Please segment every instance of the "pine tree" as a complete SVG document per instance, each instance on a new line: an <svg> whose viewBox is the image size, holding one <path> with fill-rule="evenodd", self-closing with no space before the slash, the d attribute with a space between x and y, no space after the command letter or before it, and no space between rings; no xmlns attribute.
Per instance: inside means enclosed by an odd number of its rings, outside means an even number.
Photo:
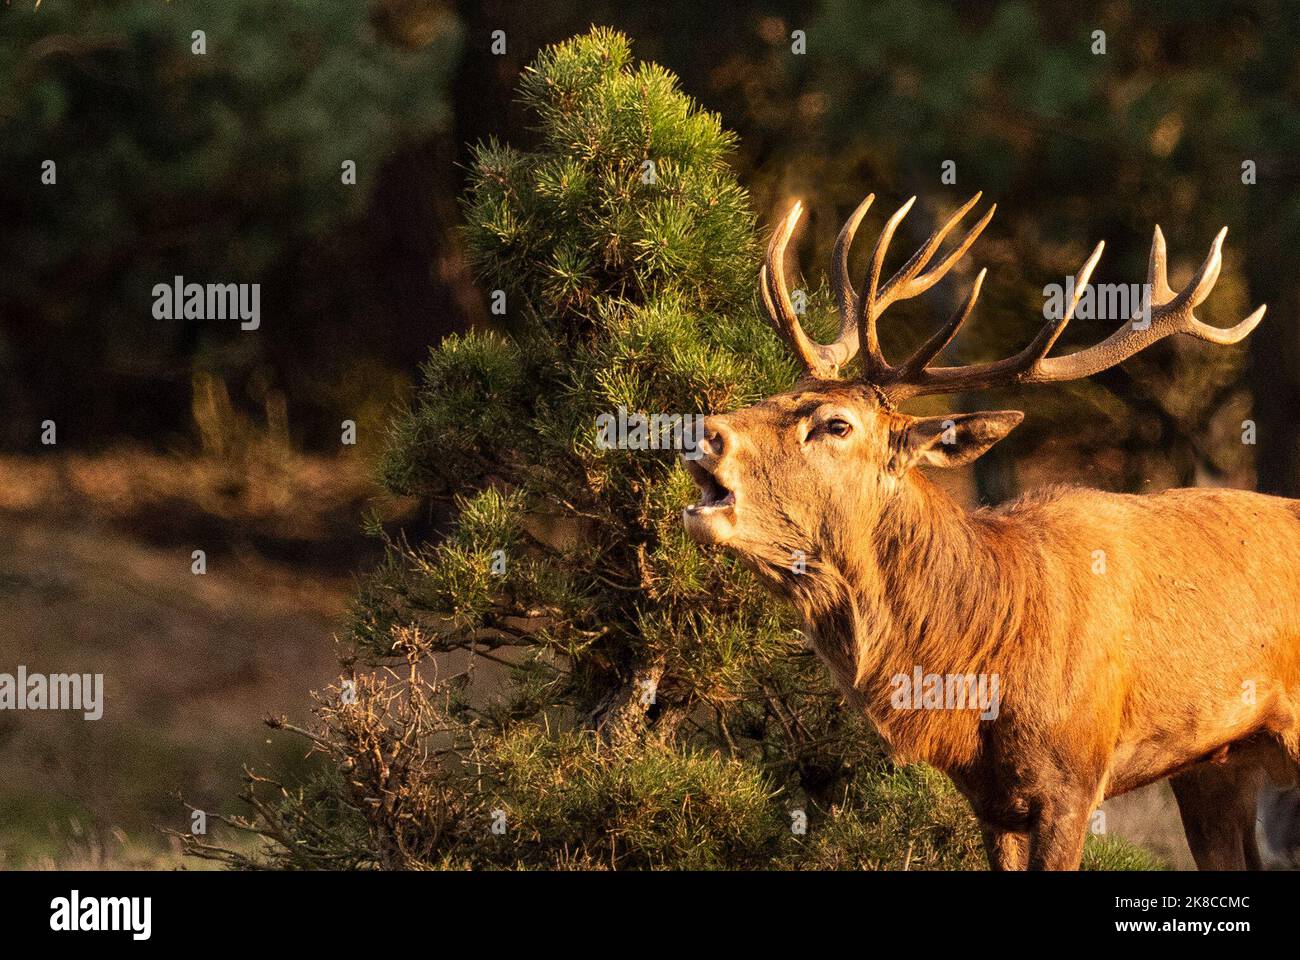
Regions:
<svg viewBox="0 0 1300 960"><path fill-rule="evenodd" d="M754 282L758 232L747 196L726 163L734 138L659 66L634 63L625 37L600 29L544 51L522 77L521 96L538 121L534 150L489 143L475 150L465 210L467 246L489 298L506 306L501 329L447 339L431 352L414 406L396 420L380 473L389 490L441 505L442 535L421 544L397 537L354 605L346 679L319 698L311 730L274 722L309 738L327 761L317 779L293 788L254 776L248 796L255 814L229 821L268 841L253 857L188 839L193 852L244 866L423 868L436 866L639 867L983 867L974 819L949 784L929 768L891 766L867 724L847 711L785 611L729 558L696 548L683 534L679 513L694 491L672 450L601 449L597 418L615 411L689 414L737 407L791 385L796 370L755 309ZM829 325L828 298L818 295L809 310L813 329Z"/></svg>

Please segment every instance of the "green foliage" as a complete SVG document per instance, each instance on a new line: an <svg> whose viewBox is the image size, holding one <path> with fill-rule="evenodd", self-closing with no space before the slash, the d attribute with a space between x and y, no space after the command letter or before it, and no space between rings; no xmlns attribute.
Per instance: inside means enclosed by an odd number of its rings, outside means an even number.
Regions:
<svg viewBox="0 0 1300 960"><path fill-rule="evenodd" d="M844 792L842 801L819 829L810 829L805 850L788 862L790 867L828 870L889 869L936 870L983 869L986 865L978 826L965 803L946 778L922 764L900 769L879 758L858 765Z"/></svg>
<svg viewBox="0 0 1300 960"><path fill-rule="evenodd" d="M741 405L790 384L794 369L754 309L753 280L757 249L753 213L725 160L734 140L659 68L634 64L623 36L598 30L545 51L524 75L521 97L539 122L535 152L490 144L477 150L465 204L467 245L486 286L507 291L506 330L447 339L432 351L414 407L397 419L381 472L387 486L446 506L446 535L431 543L390 542L387 560L364 587L353 614L355 701L321 698L315 743L341 770L335 798L369 826L369 854L349 833L328 855L386 867L975 867L984 864L972 816L955 791L931 770L889 765L865 720L848 712L786 615L733 561L687 542L679 518L691 487L672 450L601 450L596 443L597 417L617 411L693 414ZM302 865L292 823L278 807L272 830L244 824L270 839L267 862ZM795 810L808 816L806 835L790 830Z"/></svg>
<svg viewBox="0 0 1300 960"><path fill-rule="evenodd" d="M674 75L654 65L632 65L627 39L606 29L547 50L525 71L520 96L539 118L540 150L529 154L493 142L475 150L466 214L468 251L485 284L521 296L551 330L574 328L579 321L595 322L596 309L611 298L644 304L663 294L676 293L681 309L703 313L735 309L749 298L753 222L746 196L723 161L735 138L722 128L718 117L701 109L677 90Z"/></svg>
<svg viewBox="0 0 1300 960"><path fill-rule="evenodd" d="M1117 837L1099 836L1090 833L1086 839L1081 869L1093 871L1152 871L1168 869L1168 867L1152 854Z"/></svg>
<svg viewBox="0 0 1300 960"><path fill-rule="evenodd" d="M790 832L774 802L772 787L754 766L718 755L678 749L654 740L636 744L605 744L593 733L551 735L529 726L502 740L494 755L497 798L510 829L496 842L522 865L633 868L711 869L767 866Z"/></svg>
<svg viewBox="0 0 1300 960"><path fill-rule="evenodd" d="M536 446L527 423L530 389L528 369L519 346L493 334L447 337L422 368L422 382L415 411L397 419L379 473L387 489L400 494L427 494L479 483L497 456L527 461L530 448Z"/></svg>

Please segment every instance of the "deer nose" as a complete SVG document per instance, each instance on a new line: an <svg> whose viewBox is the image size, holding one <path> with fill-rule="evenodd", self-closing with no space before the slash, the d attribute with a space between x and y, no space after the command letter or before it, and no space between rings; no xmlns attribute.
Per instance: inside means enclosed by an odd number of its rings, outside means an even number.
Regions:
<svg viewBox="0 0 1300 960"><path fill-rule="evenodd" d="M700 445L705 455L710 455L718 459L735 446L735 433L720 417L707 417L703 424L703 439Z"/></svg>

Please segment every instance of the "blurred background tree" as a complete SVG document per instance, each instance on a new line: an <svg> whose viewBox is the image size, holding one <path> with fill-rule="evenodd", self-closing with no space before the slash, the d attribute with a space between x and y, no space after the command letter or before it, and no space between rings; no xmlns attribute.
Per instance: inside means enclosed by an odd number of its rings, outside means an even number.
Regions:
<svg viewBox="0 0 1300 960"><path fill-rule="evenodd" d="M444 88L460 42L457 20L447 11L431 6L417 23L373 22L387 9L325 3L116 0L89 8L53 2L34 10L6 8L0 46L0 174L10 186L0 199L0 254L7 266L0 281L0 401L7 410L0 441L14 448L36 447L40 420L54 419L69 447L103 447L125 439L172 444L189 432L191 382L196 371L228 380L239 403L257 408L286 400L300 442L319 448L324 423L336 443L338 420L396 392L391 380L408 356L448 329L449 306L429 275L436 244L428 228L438 202L429 140L448 128L452 116ZM262 330L243 334L236 323L154 319L152 287L179 275L194 283L261 283ZM46 160L56 163L54 184L40 182ZM355 186L344 183L343 162L356 163ZM195 53L194 31L203 31L204 53Z"/></svg>

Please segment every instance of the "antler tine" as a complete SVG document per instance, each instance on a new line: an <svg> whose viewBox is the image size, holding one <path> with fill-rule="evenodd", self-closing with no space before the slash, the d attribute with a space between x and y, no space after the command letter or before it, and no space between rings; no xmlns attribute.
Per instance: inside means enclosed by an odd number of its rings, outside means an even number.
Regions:
<svg viewBox="0 0 1300 960"><path fill-rule="evenodd" d="M771 323L793 349L808 374L820 378L833 378L840 367L849 361L857 350L856 333L850 320L842 318L840 338L830 344L821 344L809 338L803 330L789 296L784 274L786 248L802 213L802 204L797 200L769 241L765 262L760 269L760 292ZM854 216L841 232L840 240L844 241L846 255L847 245L872 198L868 198ZM847 295L852 296L851 287Z"/></svg>
<svg viewBox="0 0 1300 960"><path fill-rule="evenodd" d="M900 382L913 378L923 371L931 360L950 343L960 328L970 316L978 297L987 272L986 267L979 272L965 301L953 314L947 324L933 335L914 352L898 369L898 378Z"/></svg>
<svg viewBox="0 0 1300 960"><path fill-rule="evenodd" d="M1220 274L1222 266L1222 245L1228 231L1226 225L1216 236L1206 260L1189 283L1183 294L1169 302L1165 309L1176 313L1185 309L1189 327L1184 332L1204 341L1221 345L1235 344L1247 336L1262 319L1266 309L1264 304L1242 321L1230 328L1219 328L1208 325L1194 316L1193 309L1207 299ZM1185 308L1181 303L1183 296L1187 297Z"/></svg>
<svg viewBox="0 0 1300 960"><path fill-rule="evenodd" d="M841 318L841 337L850 332L855 339L858 334L856 318L859 306L859 300L849 273L849 252L858 227L875 199L875 194L869 194L859 205L840 230L835 245L832 265L833 281L838 299Z"/></svg>
<svg viewBox="0 0 1300 960"><path fill-rule="evenodd" d="M771 323L792 349L805 367L811 369L816 362L816 358L799 323L785 283L784 264L786 247L796 225L802 214L802 205L797 200L773 234L768 246L764 263L760 270L760 292Z"/></svg>
<svg viewBox="0 0 1300 960"><path fill-rule="evenodd" d="M1220 231L1212 243L1210 251L1202 265L1184 290L1182 296L1187 296L1187 305L1194 308L1207 298L1220 274L1222 266L1222 245L1228 229L1225 225Z"/></svg>
<svg viewBox="0 0 1300 960"><path fill-rule="evenodd" d="M773 298L773 285L766 264L760 267L760 291L763 302L773 326L794 352L804 367L811 373L816 363L816 359L793 313L778 307Z"/></svg>
<svg viewBox="0 0 1300 960"><path fill-rule="evenodd" d="M1023 349L1012 357L984 364L942 368L927 368L924 364L946 345L947 340L934 345L940 334L928 341L901 369L898 379L885 387L891 398L899 400L918 395L987 388L1001 383L1025 380L1038 367L1073 317L1087 285L1104 249L1103 242L1098 244L1078 272L1071 300L1060 317L1049 320ZM982 271L964 305L941 334L951 337L970 314L986 271ZM924 356L920 363L916 362L918 356Z"/></svg>
<svg viewBox="0 0 1300 960"><path fill-rule="evenodd" d="M996 208L994 204L985 215L939 263L922 274L946 237L981 199L983 193L977 193L940 226L900 269L881 287L880 278L885 254L899 223L910 210L917 198L910 198L888 221L875 246L865 297L860 304L860 339L865 357L863 379L878 384L897 381L908 372L919 370L949 341L964 320L961 312L942 330L924 344L920 351L935 350L918 363L916 353L898 368L891 367L885 359L879 345L877 319L890 305L900 299L909 299L923 293L940 280L967 251L991 220Z"/></svg>
<svg viewBox="0 0 1300 960"><path fill-rule="evenodd" d="M760 293L771 322L795 352L809 374L821 378L831 378L865 346L864 378L877 382L895 381L899 373L883 358L876 330L876 319L894 300L913 297L932 287L969 248L989 222L996 207L991 208L985 216L941 262L923 273L945 238L983 196L977 193L928 238L925 244L880 288L880 277L886 252L899 223L915 203L915 196L900 207L888 221L874 247L865 297L855 291L849 273L849 250L858 228L876 197L869 195L856 207L837 235L832 262L832 277L840 313L840 333L835 341L826 345L811 340L803 330L790 299L784 273L787 247L803 211L797 201L772 235L760 274ZM936 352L947 342L946 338L934 348Z"/></svg>
<svg viewBox="0 0 1300 960"><path fill-rule="evenodd" d="M876 322L884 307L880 306L877 294L884 257L897 226L910 210L917 198L913 196L900 207L888 220L874 246L865 295L861 300L859 315L859 341L864 357L863 378L873 383L886 376L892 371L880 350Z"/></svg>
<svg viewBox="0 0 1300 960"><path fill-rule="evenodd" d="M1188 332L1197 339L1217 345L1232 345L1240 342L1254 330L1262 320L1266 310L1266 305L1262 305L1240 322L1229 328L1216 328L1193 318L1194 328Z"/></svg>
<svg viewBox="0 0 1300 960"><path fill-rule="evenodd" d="M1167 269L1166 242L1158 223L1154 229L1153 241L1149 257L1148 274L1147 282L1149 286L1152 302L1166 302L1174 296L1174 292L1169 286L1167 280Z"/></svg>
<svg viewBox="0 0 1300 960"><path fill-rule="evenodd" d="M1186 287L1175 296L1164 280L1164 240L1158 229L1154 239L1148 280L1152 284L1149 323L1138 323L1146 318L1139 314L1101 343L1067 356L1042 359L1023 380L1029 383L1057 382L1085 377L1118 364L1158 341L1174 334L1184 333L1204 341L1221 345L1237 344L1253 331L1265 314L1266 306L1262 305L1246 318L1230 328L1218 328L1204 323L1194 316L1193 309L1208 297L1219 275L1222 265L1222 245L1227 232L1226 226L1217 235L1205 260ZM1159 295L1162 302L1154 302Z"/></svg>
<svg viewBox="0 0 1300 960"><path fill-rule="evenodd" d="M1266 308L1262 306L1232 328L1215 328L1196 319L1193 309L1207 298L1222 268L1222 245L1227 228L1217 235L1206 258L1189 283L1177 295L1167 286L1165 243L1157 227L1149 261L1148 278L1151 299L1149 324L1142 311L1102 342L1063 357L1047 356L1073 317L1105 245L1099 243L1076 276L1074 295L1060 318L1049 320L1025 348L1012 357L990 363L956 367L932 368L924 366L949 341L971 310L984 274L979 277L965 304L947 327L921 347L884 387L892 399L989 387L1004 383L1046 383L1079 379L1117 365L1153 343L1177 333L1185 333L1208 342L1225 345L1239 342L1261 322Z"/></svg>
<svg viewBox="0 0 1300 960"><path fill-rule="evenodd" d="M899 377L883 386L891 400L898 401L919 395L981 389L1016 379L1035 364L1051 347L1068 321L1064 317L1046 324L1031 342L1014 356L985 364L955 367L930 368L911 360L899 369ZM948 340L967 318L974 305L986 271L982 271L966 300L942 333L948 333ZM917 353L928 352L937 334ZM946 341L935 349L936 354Z"/></svg>
<svg viewBox="0 0 1300 960"><path fill-rule="evenodd" d="M992 205L985 215L949 253L940 263L922 275L917 275L929 262L947 235L981 199L983 192L978 192L953 214L946 223L935 231L926 242L895 274L882 289L879 297L881 310L899 299L910 299L926 291L941 279L967 251L991 220L996 210L996 204Z"/></svg>
<svg viewBox="0 0 1300 960"><path fill-rule="evenodd" d="M1068 324L1072 320L1084 293L1087 289L1093 272L1105 249L1105 241L1100 241L1076 274L1073 292L1070 303L1059 319L1049 321L1042 329L1037 337L1026 348L1024 353L1034 353L1032 364L1042 361L1051 350Z"/></svg>

